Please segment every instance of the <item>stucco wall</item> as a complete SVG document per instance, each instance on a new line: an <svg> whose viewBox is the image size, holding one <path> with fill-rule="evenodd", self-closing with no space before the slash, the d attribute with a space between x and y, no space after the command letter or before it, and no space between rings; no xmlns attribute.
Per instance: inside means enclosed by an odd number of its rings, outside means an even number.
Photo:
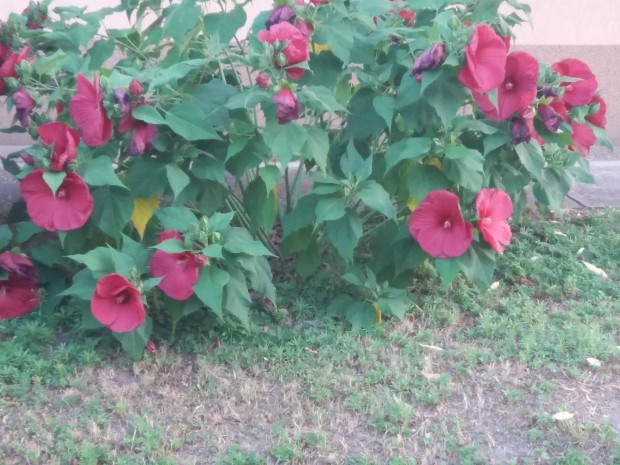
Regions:
<svg viewBox="0 0 620 465"><path fill-rule="evenodd" d="M553 45L620 45L620 0L528 0L532 10L532 26L526 25L517 30L517 44ZM87 6L92 9L117 5L120 0L53 0L52 6L64 6L68 5ZM23 10L28 4L28 0L0 0L0 18L5 18L11 11L18 12ZM268 9L272 5L272 0L254 0L247 8L248 16L253 17L257 12ZM118 27L126 24L126 19L120 14L110 18L109 27Z"/></svg>

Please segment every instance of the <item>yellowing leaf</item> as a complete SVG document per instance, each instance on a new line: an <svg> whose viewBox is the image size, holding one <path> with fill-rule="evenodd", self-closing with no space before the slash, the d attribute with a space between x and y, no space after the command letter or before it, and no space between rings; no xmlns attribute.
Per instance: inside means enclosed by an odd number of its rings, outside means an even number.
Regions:
<svg viewBox="0 0 620 465"><path fill-rule="evenodd" d="M320 53L324 51L329 51L330 49L329 45L325 44L321 44L313 43L312 46L311 53L319 54Z"/></svg>
<svg viewBox="0 0 620 465"><path fill-rule="evenodd" d="M154 197L150 197L148 198L138 198L134 200L134 209L131 218L132 223L136 229L142 240L146 227L149 221L152 217L155 211L159 209L160 203L158 199Z"/></svg>
<svg viewBox="0 0 620 465"><path fill-rule="evenodd" d="M380 323L382 320L382 313L380 308L378 304L378 302L374 302L372 305L375 311L375 324Z"/></svg>
<svg viewBox="0 0 620 465"><path fill-rule="evenodd" d="M431 157L426 160L426 164L433 166L435 166L438 170L443 171L443 166L441 161L439 158Z"/></svg>
<svg viewBox="0 0 620 465"><path fill-rule="evenodd" d="M412 197L410 197L407 202L407 205L411 212L412 212L419 206L420 202L416 199Z"/></svg>

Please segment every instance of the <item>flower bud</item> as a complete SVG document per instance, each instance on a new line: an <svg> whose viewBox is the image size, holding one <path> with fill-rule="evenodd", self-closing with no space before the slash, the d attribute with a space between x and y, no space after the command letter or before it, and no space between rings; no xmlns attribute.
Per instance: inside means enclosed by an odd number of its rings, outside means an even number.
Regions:
<svg viewBox="0 0 620 465"><path fill-rule="evenodd" d="M20 153L20 158L21 158L23 162L30 166L34 166L34 159L31 154L23 153L21 154Z"/></svg>
<svg viewBox="0 0 620 465"><path fill-rule="evenodd" d="M438 67L443 61L445 57L445 45L442 41L435 44L420 55L415 61L411 72L411 76L415 76L416 80L420 81L422 76L421 71L432 70Z"/></svg>
<svg viewBox="0 0 620 465"><path fill-rule="evenodd" d="M286 66L287 62L287 59L284 53L278 53L276 56L275 62L277 66L281 68Z"/></svg>
<svg viewBox="0 0 620 465"><path fill-rule="evenodd" d="M16 109L16 114L18 119L23 127L27 127L30 122L30 116L33 110L36 106L35 100L25 91L23 87L21 87L13 94L12 98Z"/></svg>
<svg viewBox="0 0 620 465"><path fill-rule="evenodd" d="M564 121L561 115L557 112L550 106L545 104L539 104L537 108L539 116L540 116L547 130L553 133L557 132L559 128Z"/></svg>
<svg viewBox="0 0 620 465"><path fill-rule="evenodd" d="M143 93L144 89L144 88L141 82L135 79L133 79L130 84L129 87L129 92L134 96L139 96Z"/></svg>
<svg viewBox="0 0 620 465"><path fill-rule="evenodd" d="M524 120L516 117L511 120L511 128L512 138L511 142L515 145L524 142L529 142L531 139L531 135L529 130Z"/></svg>
<svg viewBox="0 0 620 465"><path fill-rule="evenodd" d="M284 87L274 95L273 100L276 105L276 114L279 124L285 124L299 118L300 105L293 91L287 87Z"/></svg>
<svg viewBox="0 0 620 465"><path fill-rule="evenodd" d="M264 89L268 88L270 81L270 76L265 73L260 73L256 78L255 83L260 87Z"/></svg>
<svg viewBox="0 0 620 465"><path fill-rule="evenodd" d="M286 5L282 5L275 8L265 23L266 30L269 30L273 25L278 24L282 22L289 22L295 18L295 12L290 6Z"/></svg>

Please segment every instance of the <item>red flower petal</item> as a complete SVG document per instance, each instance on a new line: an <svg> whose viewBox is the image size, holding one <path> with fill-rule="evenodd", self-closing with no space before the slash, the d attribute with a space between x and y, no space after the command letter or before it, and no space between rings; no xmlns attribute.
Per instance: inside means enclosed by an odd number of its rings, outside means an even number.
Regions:
<svg viewBox="0 0 620 465"><path fill-rule="evenodd" d="M75 160L80 139L78 131L61 122L51 122L38 127L38 132L42 142L47 147L54 146L52 157L52 171L63 171L66 167L68 163Z"/></svg>
<svg viewBox="0 0 620 465"><path fill-rule="evenodd" d="M64 180L58 189L55 196L43 178L44 170L37 169L26 176L20 183L20 189L26 204L28 213L34 224L49 231L67 231L79 228L85 224L93 210L94 202L87 185L77 173L67 172Z"/></svg>
<svg viewBox="0 0 620 465"><path fill-rule="evenodd" d="M0 319L6 319L19 317L33 310L40 304L41 298L38 292L39 288L36 284L28 280L13 276L10 276L8 280L0 281Z"/></svg>
<svg viewBox="0 0 620 465"><path fill-rule="evenodd" d="M116 274L110 274L100 279L97 285L93 296L91 300L91 312L96 319L114 332L126 332L131 331L137 328L144 322L145 316L144 306L139 291L123 276Z"/></svg>
<svg viewBox="0 0 620 465"><path fill-rule="evenodd" d="M1 268L9 272L9 276L16 277L32 282L36 282L38 279L38 275L36 269L30 259L19 254L9 252L0 253L0 268Z"/></svg>
<svg viewBox="0 0 620 465"><path fill-rule="evenodd" d="M480 24L476 26L466 50L466 61L458 76L462 84L475 92L484 93L496 89L503 80L505 75L505 67L507 54L507 50L503 39L487 24Z"/></svg>
<svg viewBox="0 0 620 465"><path fill-rule="evenodd" d="M169 253L162 250L157 250L153 255L150 262L151 275L156 278L163 277L158 286L166 295L173 299L181 301L187 300L194 293L193 288L197 281L200 269L202 264L192 252L176 253Z"/></svg>
<svg viewBox="0 0 620 465"><path fill-rule="evenodd" d="M574 146L568 146L570 150L582 152L584 157L588 156L590 148L596 143L596 136L591 128L584 124L575 121L571 123L572 130L571 137L575 144Z"/></svg>
<svg viewBox="0 0 620 465"><path fill-rule="evenodd" d="M562 98L568 105L576 106L587 105L592 99L598 87L598 83L596 77L587 64L580 60L569 58L553 64L551 69L562 76L577 78L582 80L574 82L566 82L561 84L565 91L564 95Z"/></svg>
<svg viewBox="0 0 620 465"><path fill-rule="evenodd" d="M585 119L593 125L605 130L606 124L606 111L607 107L605 102L601 96L595 95L590 103L591 104L598 104L599 108L598 112L592 115L588 115Z"/></svg>
<svg viewBox="0 0 620 465"><path fill-rule="evenodd" d="M88 79L79 73L77 76L77 91L75 95L71 100L69 104L69 111L71 116L81 131L85 144L91 147L96 147L104 144L110 139L113 129L112 123L108 117L102 104L103 95L102 97L99 82L99 78L96 74L92 85Z"/></svg>
<svg viewBox="0 0 620 465"><path fill-rule="evenodd" d="M503 253L504 246L510 243L511 237L511 230L506 220L513 214L513 205L511 200L507 193L498 189L482 189L479 193L476 199L476 208L478 213L479 219L477 224L486 242L488 242L492 249L498 253Z"/></svg>
<svg viewBox="0 0 620 465"><path fill-rule="evenodd" d="M466 252L470 245L473 237L473 225L465 222L459 209L459 197L448 191L439 190L429 193L422 204L416 208L412 214L409 225L409 231L420 246L426 253L436 258L451 258L459 256Z"/></svg>

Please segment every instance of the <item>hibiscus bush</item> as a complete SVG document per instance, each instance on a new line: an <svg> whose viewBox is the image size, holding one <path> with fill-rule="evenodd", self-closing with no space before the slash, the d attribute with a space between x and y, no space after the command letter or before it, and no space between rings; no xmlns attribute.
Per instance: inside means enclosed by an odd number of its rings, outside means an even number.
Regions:
<svg viewBox="0 0 620 465"><path fill-rule="evenodd" d="M485 287L491 282L496 258L511 241L510 221L517 221L524 210L528 185L540 206L557 210L574 181L592 182L587 163L588 149L597 142L605 145L605 102L599 95L596 77L584 62L570 58L546 67L525 51L512 51L511 28L529 14L529 7L516 0L281 0L254 20L247 35L242 30L248 19L242 5L209 0L122 0L118 6L97 11L34 2L21 14L12 14L0 27L0 91L16 123L4 132L28 132L35 144L3 160L5 169L17 177L23 200L14 205L0 233L0 318L13 318L32 311L48 314L65 305L83 309L82 329L111 331L133 357L139 358L155 327L173 329L184 317L197 311L248 326L253 299L263 306L277 305L272 269L291 266L305 279L327 262L326 271L348 283L349 294L335 297L328 311L358 327L371 325L385 314L401 318L412 303L405 289L416 284L414 270L428 260L448 287L459 273ZM112 13L124 13L132 25L123 29L106 29L102 22Z"/></svg>

